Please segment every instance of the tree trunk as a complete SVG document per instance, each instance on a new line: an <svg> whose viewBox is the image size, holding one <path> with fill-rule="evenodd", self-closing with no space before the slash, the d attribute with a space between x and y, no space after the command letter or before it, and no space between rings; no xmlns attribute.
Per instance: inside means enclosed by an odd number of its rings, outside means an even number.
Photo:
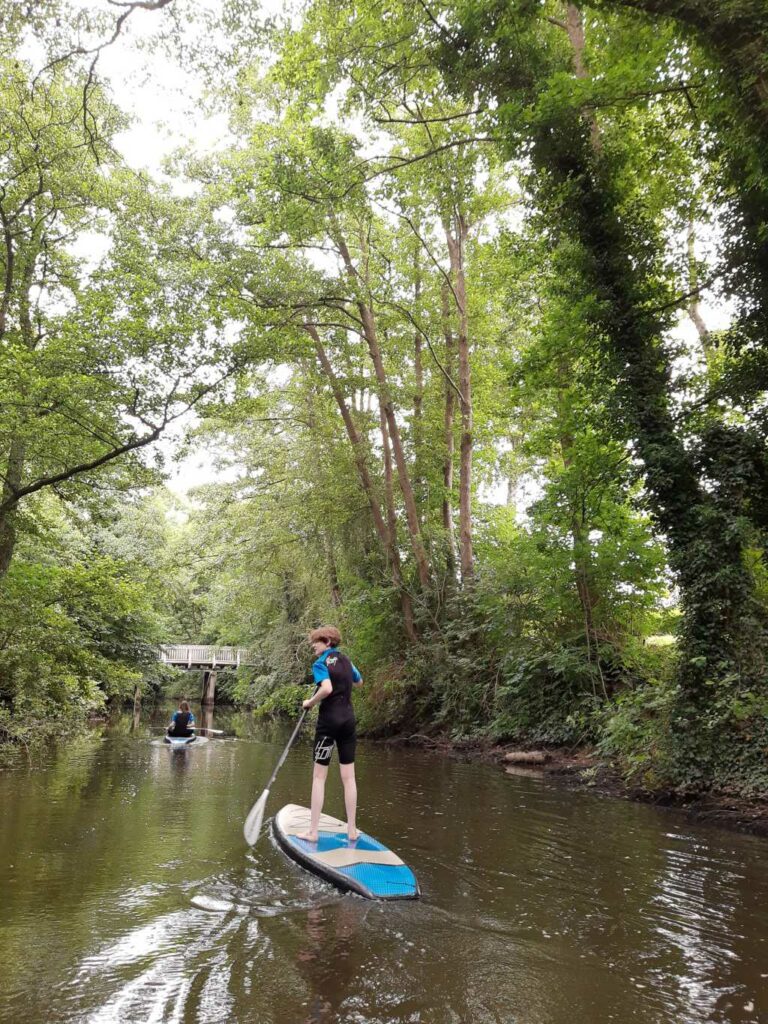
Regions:
<svg viewBox="0 0 768 1024"><path fill-rule="evenodd" d="M453 290L458 316L457 350L458 354L461 421L459 486L459 548L462 580L468 583L474 576L474 567L472 526L472 480L473 418L469 345L469 332L464 261L465 245L468 235L468 224L462 213L456 210L452 225L445 223L444 227L449 254Z"/></svg>
<svg viewBox="0 0 768 1024"><path fill-rule="evenodd" d="M402 580L397 538L397 520L395 508L391 451L386 416L380 406L379 413L383 455L385 490L385 499L390 546L390 555L393 563L397 568L397 577L400 587L401 605L406 633L411 640L415 640L417 636L413 616L413 607L411 597L403 585Z"/></svg>
<svg viewBox="0 0 768 1024"><path fill-rule="evenodd" d="M356 305L362 321L363 335L367 343L378 386L378 397L385 414L400 486L403 497L410 541L415 556L420 584L425 591L430 587L430 576L426 551L423 543L414 493L406 461L399 428L379 345L374 314L369 304L363 298L357 297ZM361 282L353 263L346 243L336 227L335 240L343 259L348 276L357 293Z"/></svg>
<svg viewBox="0 0 768 1024"><path fill-rule="evenodd" d="M445 365L447 377L445 381L444 420L443 426L444 446L442 519L447 543L447 568L449 577L455 580L457 561L457 553L453 517L454 458L455 445L454 436L455 391L451 383L454 374L455 344L451 326L449 296L450 289L447 281L443 281L441 292L442 320L445 343Z"/></svg>
<svg viewBox="0 0 768 1024"><path fill-rule="evenodd" d="M699 283L698 278L698 271L695 253L695 227L692 217L688 224L687 239L688 289L691 297L688 309L689 316L697 331L707 361L712 353L712 338L701 313L701 303L697 291Z"/></svg>
<svg viewBox="0 0 768 1024"><path fill-rule="evenodd" d="M424 436L423 413L424 384L422 354L422 334L417 328L414 332L414 379L413 414L413 435L415 460L414 469L414 485L422 523L425 515L424 456ZM414 316L418 316L421 292L420 246L417 242L414 259Z"/></svg>
<svg viewBox="0 0 768 1024"><path fill-rule="evenodd" d="M26 443L16 436L11 442L2 492L2 503L12 499L21 484L26 448ZM13 505L0 515L0 580L6 575L11 563L16 541L16 528L17 506Z"/></svg>
<svg viewBox="0 0 768 1024"><path fill-rule="evenodd" d="M599 601L599 596L594 585L591 562L591 552L589 536L589 528L583 506L579 508L579 494L571 494L570 526L574 571L574 581L582 616L589 660L596 663L599 671L599 659L593 612ZM565 394L561 391L558 396L557 417L559 421L559 444L564 467L568 471L573 465L574 438L569 429ZM562 362L558 369L558 374L564 383L568 375L568 367Z"/></svg>
<svg viewBox="0 0 768 1024"><path fill-rule="evenodd" d="M16 522L18 511L16 499L22 485L27 444L17 433L10 442L0 501L0 580L6 575L10 567L16 543ZM32 353L36 349L37 343L32 323L30 296L34 275L35 259L33 246L33 254L24 267L21 283L21 291L19 305L19 323L21 340L25 348ZM3 300L3 331L6 327L5 321L7 292ZM32 242L39 241L39 234L33 231Z"/></svg>
<svg viewBox="0 0 768 1024"><path fill-rule="evenodd" d="M356 426L316 328L310 324L305 324L305 329L314 342L319 361L329 382L344 423L353 451L353 455L363 489L370 507L375 529L385 554L395 588L400 596L405 631L410 641L416 641L417 635L413 620L412 602L404 587L396 534L385 523L366 461L366 445Z"/></svg>
<svg viewBox="0 0 768 1024"><path fill-rule="evenodd" d="M4 341L7 328L7 321L13 289L15 256L15 241L7 213L0 202L0 221L2 225L4 253L3 284L2 296L0 300L0 342Z"/></svg>
<svg viewBox="0 0 768 1024"><path fill-rule="evenodd" d="M340 607L342 603L342 598L333 546L333 538L328 530L323 531L323 541L325 549L331 596L331 601L334 608Z"/></svg>

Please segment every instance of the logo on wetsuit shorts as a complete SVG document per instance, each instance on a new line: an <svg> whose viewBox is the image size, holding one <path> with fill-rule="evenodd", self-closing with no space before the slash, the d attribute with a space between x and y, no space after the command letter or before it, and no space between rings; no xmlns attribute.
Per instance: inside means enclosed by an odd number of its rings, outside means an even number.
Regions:
<svg viewBox="0 0 768 1024"><path fill-rule="evenodd" d="M338 656L334 656L332 657L328 657L326 660L326 664L333 666L334 665L339 661Z"/></svg>
<svg viewBox="0 0 768 1024"><path fill-rule="evenodd" d="M330 760L333 751L334 743L333 739L326 737L321 737L318 741L315 747L314 756L315 761Z"/></svg>

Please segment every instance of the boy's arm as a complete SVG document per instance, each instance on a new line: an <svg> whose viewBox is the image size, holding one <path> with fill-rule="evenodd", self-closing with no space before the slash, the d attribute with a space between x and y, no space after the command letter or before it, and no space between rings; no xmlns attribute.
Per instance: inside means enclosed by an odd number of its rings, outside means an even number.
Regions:
<svg viewBox="0 0 768 1024"><path fill-rule="evenodd" d="M303 701L302 706L305 710L311 708L331 694L333 690L332 684L330 678L328 678L319 683L313 696Z"/></svg>
<svg viewBox="0 0 768 1024"><path fill-rule="evenodd" d="M317 661L312 668L314 681L316 685L315 693L309 698L302 702L303 709L310 709L333 692L332 684L327 666L324 661Z"/></svg>

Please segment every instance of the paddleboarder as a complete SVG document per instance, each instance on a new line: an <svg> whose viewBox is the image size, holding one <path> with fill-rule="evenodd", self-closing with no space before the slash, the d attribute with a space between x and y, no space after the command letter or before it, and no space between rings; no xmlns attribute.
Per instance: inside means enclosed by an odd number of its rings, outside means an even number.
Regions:
<svg viewBox="0 0 768 1024"><path fill-rule="evenodd" d="M190 727L194 725L195 720L194 715L191 711L190 704L185 700L181 700L178 710L174 714L167 730L167 735L177 737L188 737L194 734Z"/></svg>
<svg viewBox="0 0 768 1024"><path fill-rule="evenodd" d="M354 765L356 745L356 722L351 697L353 687L361 685L363 681L359 672L347 656L340 651L341 633L335 626L327 625L311 631L309 638L315 657L312 669L316 689L314 695L303 702L303 708L308 709L320 704L313 747L313 768L310 828L300 838L317 843L319 823L324 801L325 784L334 746L338 748L339 762L347 819L347 837L353 843L359 835L356 825L357 792Z"/></svg>

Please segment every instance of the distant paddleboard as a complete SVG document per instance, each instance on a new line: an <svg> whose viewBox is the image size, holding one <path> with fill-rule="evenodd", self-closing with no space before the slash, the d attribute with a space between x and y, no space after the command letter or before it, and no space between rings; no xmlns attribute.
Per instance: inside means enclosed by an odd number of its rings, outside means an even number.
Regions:
<svg viewBox="0 0 768 1024"><path fill-rule="evenodd" d="M177 737L166 734L163 739L163 742L170 745L175 748L188 746L194 742L199 742L201 738L198 738L195 734L187 737Z"/></svg>
<svg viewBox="0 0 768 1024"><path fill-rule="evenodd" d="M331 882L342 890L351 891L370 899L413 899L420 895L418 883L411 869L394 853L372 837L362 832L356 841L350 842L347 837L346 823L328 815L321 814L318 843L298 839L299 834L307 831L310 823L310 809L289 803L275 815L273 826L276 838L287 854L308 870Z"/></svg>

